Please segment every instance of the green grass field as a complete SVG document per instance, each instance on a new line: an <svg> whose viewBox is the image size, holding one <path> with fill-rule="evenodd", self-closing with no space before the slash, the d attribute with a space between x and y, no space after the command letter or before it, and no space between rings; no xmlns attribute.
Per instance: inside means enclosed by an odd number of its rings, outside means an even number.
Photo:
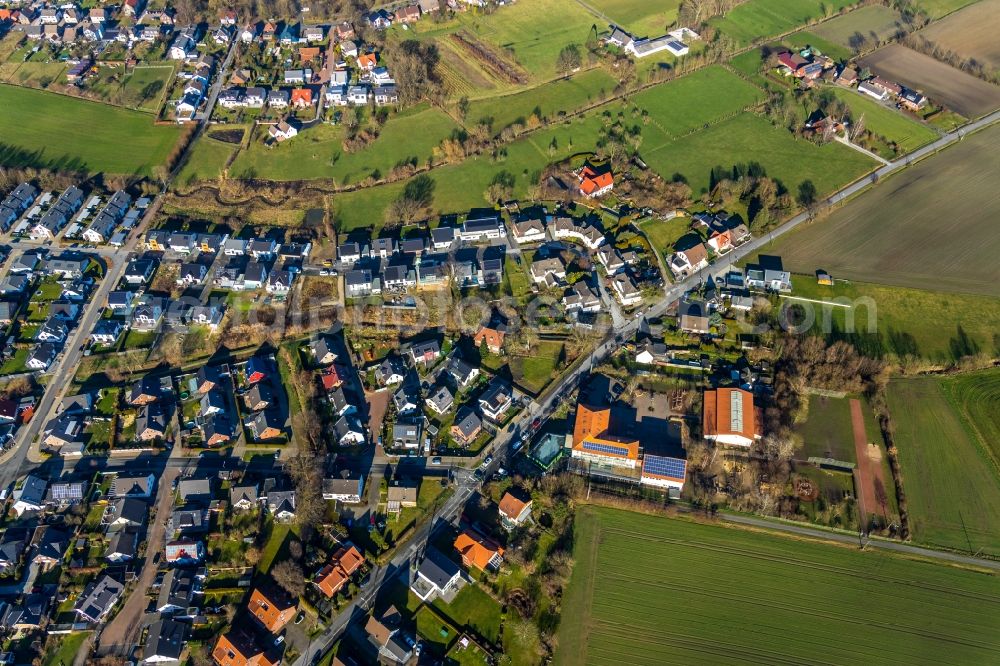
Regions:
<svg viewBox="0 0 1000 666"><path fill-rule="evenodd" d="M518 356L512 359L510 363L513 375L518 384L532 392L539 393L550 382L563 348L563 344L557 341L541 340L533 349L532 356Z"/></svg>
<svg viewBox="0 0 1000 666"><path fill-rule="evenodd" d="M434 601L433 605L435 609L459 628L468 627L490 642L495 642L500 638L501 610L500 604L475 584L470 584L462 588L450 605L440 598Z"/></svg>
<svg viewBox="0 0 1000 666"><path fill-rule="evenodd" d="M743 114L713 126L708 129L666 144L651 151L642 151L642 158L664 178L678 172L686 177L696 197L708 189L711 170L717 166L730 167L735 164L756 161L763 165L768 175L781 181L789 191L795 192L802 181L811 180L820 193L829 193L861 176L875 166L875 162L863 155L840 144L830 143L820 146L803 139L796 140L786 130L774 126L765 118L752 114Z"/></svg>
<svg viewBox="0 0 1000 666"><path fill-rule="evenodd" d="M832 0L828 3L821 0L749 0L738 5L724 16L711 19L710 23L740 44L746 45L760 42L765 38L782 34L823 16L825 11L828 15L852 3L848 0Z"/></svg>
<svg viewBox="0 0 1000 666"><path fill-rule="evenodd" d="M154 125L147 114L30 89L0 85L0 126L19 128L14 132L5 132L0 141L0 163L12 166L28 165L69 170L149 175L156 166L164 164L177 143L181 131L179 127Z"/></svg>
<svg viewBox="0 0 1000 666"><path fill-rule="evenodd" d="M1000 505L1000 473L986 451L995 451L995 441L987 445L978 438L995 432L997 410L1000 406L994 377L989 378L991 386L973 390L969 385L981 377L950 380L925 375L925 377L894 379L889 386L889 405L895 427L895 441L899 454L914 541L970 552L982 552L994 555L1000 554L1000 529L994 508ZM967 418L955 408L956 404L965 406Z"/></svg>
<svg viewBox="0 0 1000 666"><path fill-rule="evenodd" d="M237 145L216 140L204 135L192 147L184 166L178 174L177 181L182 185L187 185L199 181L217 179L230 158L237 149Z"/></svg>
<svg viewBox="0 0 1000 666"><path fill-rule="evenodd" d="M1000 420L997 415L1000 414L1000 371L993 369L951 376L943 382L943 388L953 407L959 412L994 463L1000 469ZM999 356L1000 350L994 350Z"/></svg>
<svg viewBox="0 0 1000 666"><path fill-rule="evenodd" d="M721 117L734 113L763 99L762 91L719 65L695 71L691 74L647 90L631 98L631 103L648 112L654 124L670 137L677 137L716 121Z"/></svg>
<svg viewBox="0 0 1000 666"><path fill-rule="evenodd" d="M839 546L717 526L585 506L578 509L574 530L574 571L562 604L564 611L558 631L555 664L581 666L585 664L804 663L870 664L879 661L907 663L989 663L1000 650L1000 635L992 629L1000 624L1000 578L960 569Z"/></svg>
<svg viewBox="0 0 1000 666"><path fill-rule="evenodd" d="M305 131L290 141L274 146L266 146L260 138L260 131L252 140L249 148L241 153L232 164L231 171L235 177L257 177L276 180L304 180L322 178L332 178L340 185L355 183L377 172L385 177L398 163L413 159L422 167L431 156L433 148L459 127L448 115L437 109L421 107L390 119L382 129L377 139L365 148L349 154L341 148L344 136L342 127L321 125Z"/></svg>
<svg viewBox="0 0 1000 666"><path fill-rule="evenodd" d="M588 4L627 30L639 36L647 36L654 37L663 34L667 27L672 25L677 17L677 11L680 4L679 0L668 0L653 2L646 0L589 0Z"/></svg>
<svg viewBox="0 0 1000 666"><path fill-rule="evenodd" d="M161 102L167 90L175 69L170 65L136 67L129 74L124 74L122 68L102 68L97 76L88 82L87 88L112 104L140 110L150 113L157 113Z"/></svg>
<svg viewBox="0 0 1000 666"><path fill-rule="evenodd" d="M870 5L859 8L842 16L833 18L812 29L811 32L824 39L851 50L853 40L857 40L857 34L862 35L865 41L864 45L870 47L872 43L872 31L877 35L878 40L886 39L894 33L900 25L900 14L891 8L881 5Z"/></svg>
<svg viewBox="0 0 1000 666"><path fill-rule="evenodd" d="M957 10L974 3L977 0L918 0L915 4L927 12L932 19L937 19Z"/></svg>
<svg viewBox="0 0 1000 666"><path fill-rule="evenodd" d="M865 128L898 144L905 154L937 139L939 135L933 129L902 113L888 108L854 91L838 87L831 88L835 95L847 105L856 123L863 115ZM883 157L892 157L890 154Z"/></svg>
<svg viewBox="0 0 1000 666"><path fill-rule="evenodd" d="M856 458L849 398L834 398L818 395L808 395L808 413L806 421L795 429L803 439L804 445L796 459L806 459L812 456L823 458L827 457L846 462L855 462Z"/></svg>
<svg viewBox="0 0 1000 666"><path fill-rule="evenodd" d="M782 39L782 43L800 49L808 47L818 51L836 60L844 60L849 59L852 53L849 49L838 44L830 41L818 35L812 31L805 30L794 33Z"/></svg>
<svg viewBox="0 0 1000 666"><path fill-rule="evenodd" d="M939 363L948 363L968 354L960 340L959 327L973 344L986 351L994 347L995 322L1000 320L1000 301L976 295L952 294L867 283L837 281L834 286L818 285L814 276L796 274L793 278L793 296L839 303L849 307L805 303L801 305L813 311L815 318L814 332L831 332L836 334L856 332L865 336L876 335L879 339L865 341L873 354L916 355ZM789 255L778 252L787 266ZM772 255L772 247L764 252Z"/></svg>
<svg viewBox="0 0 1000 666"><path fill-rule="evenodd" d="M465 119L466 124L473 124L489 119L495 131L517 122L524 123L538 108L541 118L553 118L561 113L570 112L596 102L610 94L618 82L604 69L599 67L575 74L569 78L556 80L525 91L482 99L471 102Z"/></svg>
<svg viewBox="0 0 1000 666"><path fill-rule="evenodd" d="M55 643L55 649L48 650L42 661L42 666L62 666L72 663L91 632L74 632L72 633L53 637L51 642Z"/></svg>

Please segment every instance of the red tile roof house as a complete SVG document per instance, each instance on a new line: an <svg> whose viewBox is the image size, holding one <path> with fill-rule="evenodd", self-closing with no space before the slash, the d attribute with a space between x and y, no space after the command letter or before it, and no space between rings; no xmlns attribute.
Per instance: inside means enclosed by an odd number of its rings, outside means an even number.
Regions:
<svg viewBox="0 0 1000 666"><path fill-rule="evenodd" d="M300 108L307 108L312 106L313 101L312 90L304 88L296 88L291 91L291 95L290 102L293 107Z"/></svg>
<svg viewBox="0 0 1000 666"><path fill-rule="evenodd" d="M604 195L612 190L614 186L613 176L609 168L601 169L588 164L583 167L578 174L580 182L579 192L588 198L596 198Z"/></svg>
<svg viewBox="0 0 1000 666"><path fill-rule="evenodd" d="M349 581L351 576L364 564L364 558L354 545L342 548L333 555L330 562L319 571L313 581L327 598L331 598Z"/></svg>

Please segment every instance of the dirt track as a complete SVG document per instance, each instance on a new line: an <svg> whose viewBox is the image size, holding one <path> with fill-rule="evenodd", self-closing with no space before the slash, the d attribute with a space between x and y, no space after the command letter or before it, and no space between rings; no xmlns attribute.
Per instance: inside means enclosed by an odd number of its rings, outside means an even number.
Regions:
<svg viewBox="0 0 1000 666"><path fill-rule="evenodd" d="M883 488L886 488L881 464L873 458L866 432L861 402L857 399L851 399L850 403L853 433L857 459L856 482L859 487L857 491L860 504L859 514L863 516L872 515L881 515L884 509L878 501L875 489L877 478L881 483ZM863 518L862 523L866 522Z"/></svg>

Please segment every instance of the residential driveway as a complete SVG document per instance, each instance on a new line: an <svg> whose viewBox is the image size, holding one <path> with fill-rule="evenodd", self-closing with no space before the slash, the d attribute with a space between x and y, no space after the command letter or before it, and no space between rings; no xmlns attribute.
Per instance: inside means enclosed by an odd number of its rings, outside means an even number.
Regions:
<svg viewBox="0 0 1000 666"><path fill-rule="evenodd" d="M148 603L147 592L155 581L157 566L153 560L158 554L162 555L164 548L165 528L173 507L173 482L184 468L168 464L159 479L154 514L149 521L150 528L147 534L146 559L137 581L125 603L111 622L107 624L101 634L98 646L100 655L116 654L125 655L137 644L140 637ZM171 452L171 458L180 457L181 445L177 442Z"/></svg>

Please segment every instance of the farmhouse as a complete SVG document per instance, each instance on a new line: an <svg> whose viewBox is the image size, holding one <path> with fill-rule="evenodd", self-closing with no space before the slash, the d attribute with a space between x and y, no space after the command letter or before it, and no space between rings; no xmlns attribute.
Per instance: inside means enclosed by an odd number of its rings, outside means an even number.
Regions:
<svg viewBox="0 0 1000 666"><path fill-rule="evenodd" d="M739 388L720 388L718 389L705 391L703 398L703 434L705 439L721 444L745 447L749 447L762 436L760 419L755 408L752 394Z"/></svg>

